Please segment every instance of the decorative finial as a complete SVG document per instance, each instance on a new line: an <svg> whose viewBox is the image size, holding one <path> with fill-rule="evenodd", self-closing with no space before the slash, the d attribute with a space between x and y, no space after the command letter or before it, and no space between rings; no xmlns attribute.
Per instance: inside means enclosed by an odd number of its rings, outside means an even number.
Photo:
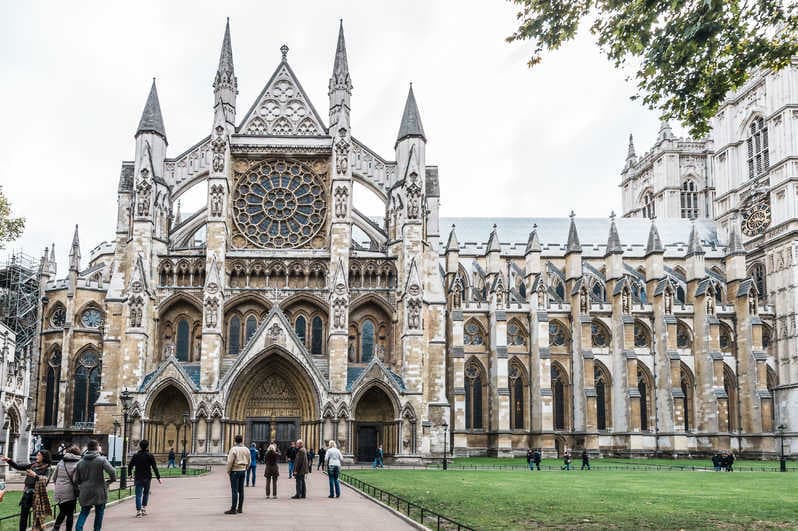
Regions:
<svg viewBox="0 0 798 531"><path fill-rule="evenodd" d="M285 61L287 57L287 54L289 50L288 46L285 44L283 44L280 48L280 50L282 54L282 60Z"/></svg>
<svg viewBox="0 0 798 531"><path fill-rule="evenodd" d="M569 216L572 220L575 216L575 213L572 209L569 215Z"/></svg>
<svg viewBox="0 0 798 531"><path fill-rule="evenodd" d="M497 224L494 223L492 227L494 231L495 230L497 229Z"/></svg>
<svg viewBox="0 0 798 531"><path fill-rule="evenodd" d="M609 217L611 221L614 221L616 217L614 210L611 210L611 213Z"/></svg>
<svg viewBox="0 0 798 531"><path fill-rule="evenodd" d="M536 230L538 226L537 223L533 223L533 230Z"/></svg>

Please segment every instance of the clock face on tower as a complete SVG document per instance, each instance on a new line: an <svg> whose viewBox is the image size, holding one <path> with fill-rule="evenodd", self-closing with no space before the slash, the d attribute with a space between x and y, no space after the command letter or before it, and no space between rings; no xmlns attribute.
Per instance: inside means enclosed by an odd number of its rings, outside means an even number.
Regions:
<svg viewBox="0 0 798 531"><path fill-rule="evenodd" d="M770 224L771 220L771 214L770 207L767 201L760 201L744 209L742 218L741 229L744 234L748 236L756 236L764 233L766 229Z"/></svg>
<svg viewBox="0 0 798 531"><path fill-rule="evenodd" d="M323 229L326 217L326 207L323 182L317 173L308 165L301 161L286 159L274 159L255 163L239 176L233 192L233 221L243 237L256 247L286 249L304 247Z"/></svg>

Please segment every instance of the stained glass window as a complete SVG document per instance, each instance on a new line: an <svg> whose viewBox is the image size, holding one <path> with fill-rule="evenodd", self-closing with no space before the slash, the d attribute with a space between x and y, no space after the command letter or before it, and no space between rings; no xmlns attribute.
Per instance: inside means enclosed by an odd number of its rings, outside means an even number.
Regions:
<svg viewBox="0 0 798 531"><path fill-rule="evenodd" d="M311 328L311 353L317 355L321 355L323 351L323 323L321 317L316 316L312 319Z"/></svg>
<svg viewBox="0 0 798 531"><path fill-rule="evenodd" d="M754 119L749 128L750 135L747 140L747 152L748 172L749 178L753 179L769 169L769 159L768 130L762 117Z"/></svg>
<svg viewBox="0 0 798 531"><path fill-rule="evenodd" d="M56 349L52 353L48 361L46 382L44 424L46 426L55 426L57 423L59 400L59 387L61 363L61 353L60 349Z"/></svg>
<svg viewBox="0 0 798 531"><path fill-rule="evenodd" d="M698 198L698 193L695 181L691 180L687 180L682 184L681 199L681 217L687 219L695 219L699 217Z"/></svg>
<svg viewBox="0 0 798 531"><path fill-rule="evenodd" d="M515 321L510 321L507 328L507 342L508 346L522 346L526 344L526 337L520 325Z"/></svg>
<svg viewBox="0 0 798 531"><path fill-rule="evenodd" d="M466 429L483 429L482 397L483 388L482 381L482 373L476 362L472 361L465 367L465 385L466 425Z"/></svg>
<svg viewBox="0 0 798 531"><path fill-rule="evenodd" d="M50 321L52 326L56 328L62 328L65 323L65 317L66 315L65 308L61 305L59 303L53 311L51 315Z"/></svg>
<svg viewBox="0 0 798 531"><path fill-rule="evenodd" d="M232 316L229 322L228 331L228 355L237 355L240 351L240 340L241 322L239 316Z"/></svg>
<svg viewBox="0 0 798 531"><path fill-rule="evenodd" d="M549 323L549 344L552 346L564 346L566 342L566 336L564 328L560 324L553 322Z"/></svg>
<svg viewBox="0 0 798 531"><path fill-rule="evenodd" d="M635 322L634 327L634 345L638 348L642 348L649 347L650 343L648 331L644 325L638 322Z"/></svg>
<svg viewBox="0 0 798 531"><path fill-rule="evenodd" d="M306 318L301 315L296 318L295 324L295 332L300 341L303 345L307 345L306 342L307 327Z"/></svg>
<svg viewBox="0 0 798 531"><path fill-rule="evenodd" d="M177 328L176 356L179 361L188 361L190 345L190 337L189 324L187 319L182 319L178 321Z"/></svg>
<svg viewBox="0 0 798 531"><path fill-rule="evenodd" d="M94 308L90 308L83 312L81 319L82 325L87 328L98 328L103 322L103 318L102 314L99 310Z"/></svg>
<svg viewBox="0 0 798 531"><path fill-rule="evenodd" d="M686 325L680 322L677 326L677 347L682 349L686 349L691 348L691 339L690 333Z"/></svg>
<svg viewBox="0 0 798 531"><path fill-rule="evenodd" d="M374 351L375 331L373 322L369 319L365 319L361 327L361 361L365 363L370 362L373 357Z"/></svg>
<svg viewBox="0 0 798 531"><path fill-rule="evenodd" d="M247 318L246 322L245 333L245 345L254 334L257 329L257 321L256 317L251 315Z"/></svg>
<svg viewBox="0 0 798 531"><path fill-rule="evenodd" d="M86 350L80 355L75 373L74 388L73 413L73 424L94 421L95 404L99 396L101 372L99 355L96 351L90 350Z"/></svg>
<svg viewBox="0 0 798 531"><path fill-rule="evenodd" d="M485 340L480 326L473 321L470 321L466 323L464 331L464 345L472 345L476 346L485 344Z"/></svg>
<svg viewBox="0 0 798 531"><path fill-rule="evenodd" d="M609 337L605 327L595 322L591 324L591 336L592 346L598 348L605 348L609 346Z"/></svg>

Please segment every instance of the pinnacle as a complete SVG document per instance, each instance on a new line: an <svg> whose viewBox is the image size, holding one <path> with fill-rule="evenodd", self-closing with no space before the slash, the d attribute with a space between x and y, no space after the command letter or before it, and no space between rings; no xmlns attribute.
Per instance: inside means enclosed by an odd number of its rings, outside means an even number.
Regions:
<svg viewBox="0 0 798 531"><path fill-rule="evenodd" d="M342 18L340 24L334 63L333 76L335 78L341 78L342 80L349 75L348 63L345 42Z"/></svg>
<svg viewBox="0 0 798 531"><path fill-rule="evenodd" d="M689 257L695 255L701 255L706 254L701 243L700 239L696 230L695 221L692 224L689 240L687 256Z"/></svg>
<svg viewBox="0 0 798 531"><path fill-rule="evenodd" d="M607 255L612 254L622 254L623 251L615 220L615 215L613 211L610 217L610 226L608 239L606 253Z"/></svg>
<svg viewBox="0 0 798 531"><path fill-rule="evenodd" d="M654 219L652 219L645 253L647 255L655 253L664 253L664 248L657 228Z"/></svg>
<svg viewBox="0 0 798 531"><path fill-rule="evenodd" d="M426 141L422 123L414 95L411 82L408 94L397 138L397 143L407 137L419 137L423 140Z"/></svg>
<svg viewBox="0 0 798 531"><path fill-rule="evenodd" d="M570 224L567 245L566 251L566 255L575 252L581 252L582 250L578 235L577 230L575 223L575 213L571 210L570 217Z"/></svg>
<svg viewBox="0 0 798 531"><path fill-rule="evenodd" d="M742 236L740 233L737 223L733 221L729 235L728 248L727 246L726 256L737 255L745 255L746 253L742 240Z"/></svg>
<svg viewBox="0 0 798 531"><path fill-rule="evenodd" d="M487 246L487 252L500 252L501 250L497 232L497 224L493 224L493 229L490 235Z"/></svg>
<svg viewBox="0 0 798 531"><path fill-rule="evenodd" d="M217 75L223 73L234 73L234 68L230 32L229 16L227 20L220 56Z"/></svg>
<svg viewBox="0 0 798 531"><path fill-rule="evenodd" d="M629 137L629 139L627 155L627 160L631 159L636 158L635 146L634 145L633 136L630 132Z"/></svg>
<svg viewBox="0 0 798 531"><path fill-rule="evenodd" d="M525 251L525 254L528 254L532 252L540 252L541 250L539 238L537 232L537 224L533 224L533 229L530 233Z"/></svg>
<svg viewBox="0 0 798 531"><path fill-rule="evenodd" d="M155 79L154 77L149 94L137 129L136 136L142 133L148 132L157 134L166 139L166 135L157 92Z"/></svg>
<svg viewBox="0 0 798 531"><path fill-rule="evenodd" d="M446 249L447 252L454 251L459 251L459 243L456 236L455 231L455 226L453 223L448 239Z"/></svg>

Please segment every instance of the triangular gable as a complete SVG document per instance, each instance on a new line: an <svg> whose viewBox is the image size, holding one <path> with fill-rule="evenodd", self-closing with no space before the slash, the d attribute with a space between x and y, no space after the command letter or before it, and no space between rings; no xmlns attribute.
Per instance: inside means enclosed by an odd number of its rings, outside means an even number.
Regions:
<svg viewBox="0 0 798 531"><path fill-rule="evenodd" d="M145 375L139 387L139 392L146 392L159 382L167 378L172 378L184 384L188 389L199 390L199 385L191 378L181 362L178 361L174 355L170 355L167 359L163 361L157 369L149 374Z"/></svg>
<svg viewBox="0 0 798 531"><path fill-rule="evenodd" d="M408 294L412 296L416 296L420 294L421 286L422 286L415 258L412 258L404 289L404 294L403 296Z"/></svg>
<svg viewBox="0 0 798 531"><path fill-rule="evenodd" d="M296 334L293 327L279 307L275 304L239 354L232 366L225 374L219 386L223 389L227 383L234 380L251 359L255 357L268 347L276 345L282 348L310 374L315 378L317 387L329 390L328 383L314 363L312 357Z"/></svg>
<svg viewBox="0 0 798 531"><path fill-rule="evenodd" d="M134 293L143 292L151 296L148 278L144 268L142 254L138 253L134 264L129 287L129 292Z"/></svg>
<svg viewBox="0 0 798 531"><path fill-rule="evenodd" d="M404 384L400 376L391 371L375 356L366 368L352 381L347 383L347 390L351 392L363 384L373 380L377 380L387 384L393 388L399 394L404 393Z"/></svg>
<svg viewBox="0 0 798 531"><path fill-rule="evenodd" d="M279 65L250 109L246 114L237 129L238 134L252 136L319 136L328 134L321 118L313 106L288 63L284 59Z"/></svg>

